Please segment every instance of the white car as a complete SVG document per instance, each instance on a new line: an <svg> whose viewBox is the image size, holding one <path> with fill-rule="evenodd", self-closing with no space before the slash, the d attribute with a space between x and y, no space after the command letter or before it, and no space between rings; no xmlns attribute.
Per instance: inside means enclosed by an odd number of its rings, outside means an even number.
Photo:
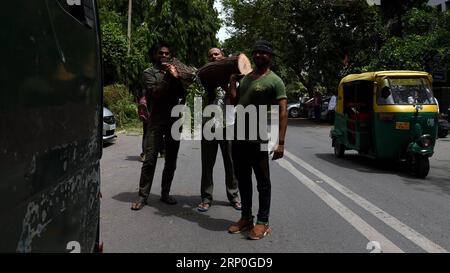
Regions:
<svg viewBox="0 0 450 273"><path fill-rule="evenodd" d="M288 115L289 117L296 118L300 117L300 103L289 103L287 107Z"/></svg>
<svg viewBox="0 0 450 273"><path fill-rule="evenodd" d="M110 110L105 107L103 107L103 142L113 142L116 137L117 137L115 133L116 129L116 124L115 119L113 114Z"/></svg>

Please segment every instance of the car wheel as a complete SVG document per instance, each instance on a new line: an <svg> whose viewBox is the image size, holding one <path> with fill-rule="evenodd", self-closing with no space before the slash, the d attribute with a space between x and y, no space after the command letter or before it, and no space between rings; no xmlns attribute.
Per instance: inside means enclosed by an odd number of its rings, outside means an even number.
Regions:
<svg viewBox="0 0 450 273"><path fill-rule="evenodd" d="M299 109L297 108L293 108L289 110L289 116L293 118L298 118L300 114L299 111Z"/></svg>

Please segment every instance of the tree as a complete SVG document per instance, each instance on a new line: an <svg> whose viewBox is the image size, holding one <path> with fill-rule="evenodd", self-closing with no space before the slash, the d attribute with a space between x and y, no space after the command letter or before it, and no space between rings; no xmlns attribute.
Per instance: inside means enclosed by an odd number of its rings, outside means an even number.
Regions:
<svg viewBox="0 0 450 273"><path fill-rule="evenodd" d="M187 63L197 66L203 65L206 61L206 53L210 46L217 46L218 42L215 36L220 27L220 21L217 11L213 8L214 0L206 0L142 0L133 2L132 32L135 33L140 27L140 36L132 38L134 44L134 39L142 39L148 44L144 50L147 55L151 47L158 41L163 40L169 43L173 46L178 58ZM102 0L103 8L115 12L120 16L122 25L124 30L126 29L126 21L128 9L128 0Z"/></svg>
<svg viewBox="0 0 450 273"><path fill-rule="evenodd" d="M368 68L372 70L406 69L432 72L437 58L441 67L449 67L450 61L450 13L443 13L431 8L413 8L405 13L402 17L403 27L403 37L393 37L389 38L380 50L378 56L372 60Z"/></svg>
<svg viewBox="0 0 450 273"><path fill-rule="evenodd" d="M351 58L347 65L354 67L358 67L369 60L371 56L377 49L383 39L383 25L376 8L367 6L366 1L288 0L255 0L251 1L223 0L224 7L227 12L226 23L235 30L231 38L224 43L225 48L234 52L250 48L255 40L263 38L273 42L278 53L275 68L281 71L287 81L300 81L306 88L311 97L316 87L324 87L329 90L335 89L339 80L346 56Z"/></svg>
<svg viewBox="0 0 450 273"><path fill-rule="evenodd" d="M390 36L403 37L403 24L402 19L403 15L413 8L424 8L429 0L381 0L381 7L383 15L384 20L388 28L389 34Z"/></svg>
<svg viewBox="0 0 450 273"><path fill-rule="evenodd" d="M217 12L213 7L213 0L137 0L133 1L132 31L130 48L131 54L127 57L125 46L125 57L123 51L123 44L128 45L127 30L127 21L129 0L101 0L99 5L103 37L102 37L107 82L117 82L124 83L133 90L139 88L140 74L150 61L150 50L157 42L162 41L170 43L177 58L189 65L200 66L206 63L207 50L213 46L217 46L218 42L215 36L220 27L220 22Z"/></svg>

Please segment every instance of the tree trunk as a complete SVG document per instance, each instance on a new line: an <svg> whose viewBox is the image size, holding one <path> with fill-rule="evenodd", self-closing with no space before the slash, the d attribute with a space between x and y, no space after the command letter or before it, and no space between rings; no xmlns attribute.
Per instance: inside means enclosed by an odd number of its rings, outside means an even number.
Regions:
<svg viewBox="0 0 450 273"><path fill-rule="evenodd" d="M314 88L311 84L310 82L300 75L299 74L299 79L302 84L304 85L308 92L309 97L312 98L314 95Z"/></svg>

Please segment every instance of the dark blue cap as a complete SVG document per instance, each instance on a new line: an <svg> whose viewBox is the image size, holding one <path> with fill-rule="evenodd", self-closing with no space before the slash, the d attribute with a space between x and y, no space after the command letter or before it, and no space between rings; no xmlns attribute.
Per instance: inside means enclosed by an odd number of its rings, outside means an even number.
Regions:
<svg viewBox="0 0 450 273"><path fill-rule="evenodd" d="M264 40L260 40L256 42L253 48L252 53L256 51L266 52L270 54L274 55L274 53L272 44L268 41Z"/></svg>

